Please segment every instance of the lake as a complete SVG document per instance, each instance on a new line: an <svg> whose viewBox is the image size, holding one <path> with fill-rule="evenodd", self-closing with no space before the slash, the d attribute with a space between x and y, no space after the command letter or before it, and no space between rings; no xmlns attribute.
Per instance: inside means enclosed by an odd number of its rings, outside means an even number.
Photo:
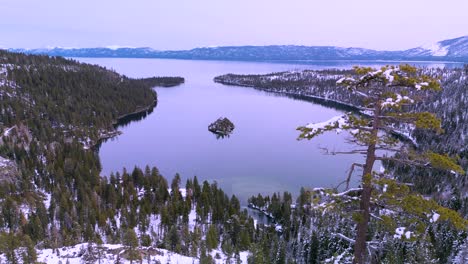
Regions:
<svg viewBox="0 0 468 264"><path fill-rule="evenodd" d="M169 182L177 172L185 179L196 175L200 180L216 181L228 194L236 194L244 204L248 197L257 193L268 194L287 191L297 194L301 187L333 187L344 180L351 163L363 161L363 157L358 155L344 155L332 156L324 155L320 147L326 147L333 150L345 150L351 147L345 143L346 134L329 133L310 141L298 141L296 128L309 122L320 122L342 113L341 111L309 102L284 97L245 87L226 86L212 82L214 77L225 73L257 74L291 70L334 68L349 68L356 62L307 62L307 64L288 64L274 63L143 59L97 58L87 59L79 58L84 62L101 65L131 77L137 78L155 76L181 76L185 78L185 84L169 88L156 88L158 95L158 104L152 113L142 120L119 127L123 134L103 143L99 150L103 176L120 170L124 167L130 170L137 166L143 168L147 165L156 166ZM208 125L220 117L228 117L235 125L235 130L229 138L219 139L207 129ZM362 62L360 64L383 64L372 62ZM355 177L354 185L358 184L358 177Z"/></svg>

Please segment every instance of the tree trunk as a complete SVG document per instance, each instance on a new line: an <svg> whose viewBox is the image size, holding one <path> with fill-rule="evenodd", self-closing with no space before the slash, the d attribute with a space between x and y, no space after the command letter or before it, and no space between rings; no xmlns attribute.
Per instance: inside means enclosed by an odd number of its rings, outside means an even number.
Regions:
<svg viewBox="0 0 468 264"><path fill-rule="evenodd" d="M376 157L375 153L377 137L378 136L379 120L381 105L380 100L376 105L374 111L373 126L371 134L372 138L367 150L366 157L366 161L363 169L362 184L362 191L360 203L360 208L361 216L357 225L357 233L354 248L354 258L353 263L358 264L364 264L366 260L366 245L368 229L368 225L370 216L370 204L372 189L372 173L373 167Z"/></svg>

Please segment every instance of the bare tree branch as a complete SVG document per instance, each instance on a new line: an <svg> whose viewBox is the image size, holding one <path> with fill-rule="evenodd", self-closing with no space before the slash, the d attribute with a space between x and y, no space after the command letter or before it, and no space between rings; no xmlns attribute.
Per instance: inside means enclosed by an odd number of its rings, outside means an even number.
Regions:
<svg viewBox="0 0 468 264"><path fill-rule="evenodd" d="M377 219L382 221L383 219L381 217L374 215L376 214L370 213L370 217L371 216Z"/></svg>
<svg viewBox="0 0 468 264"><path fill-rule="evenodd" d="M323 147L319 147L323 152L323 154L328 155L346 154L366 154L366 151L364 150L360 150L342 151L331 151L327 148Z"/></svg>
<svg viewBox="0 0 468 264"><path fill-rule="evenodd" d="M341 193L333 194L332 195L332 196L337 197L341 197L346 196L352 198L350 197L354 197L359 196L359 193L362 192L362 188L354 188L347 190ZM354 195L351 195L351 193L354 193Z"/></svg>
<svg viewBox="0 0 468 264"><path fill-rule="evenodd" d="M376 149L379 150L393 151L396 152L401 151L401 148L399 149L394 148L377 146Z"/></svg>
<svg viewBox="0 0 468 264"><path fill-rule="evenodd" d="M426 167L431 164L430 163L422 161L417 161L407 160L390 157L376 157L376 160L385 161L392 161L405 164L410 165L421 167Z"/></svg>
<svg viewBox="0 0 468 264"><path fill-rule="evenodd" d="M356 241L340 233L332 233L332 235L338 237L347 241L354 244L355 242Z"/></svg>
<svg viewBox="0 0 468 264"><path fill-rule="evenodd" d="M348 176L346 180L346 190L350 189L349 188L350 181L352 174L354 171L355 166L363 168L364 164L353 163L351 166L350 170L348 174Z"/></svg>

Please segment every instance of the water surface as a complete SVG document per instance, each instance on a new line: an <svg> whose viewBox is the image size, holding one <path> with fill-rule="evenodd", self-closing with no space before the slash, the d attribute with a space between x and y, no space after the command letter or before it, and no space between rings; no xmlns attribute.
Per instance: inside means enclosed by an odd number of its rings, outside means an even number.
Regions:
<svg viewBox="0 0 468 264"><path fill-rule="evenodd" d="M357 155L329 156L323 154L319 147L326 147L333 150L349 149L345 142L345 134L327 134L311 141L297 141L298 132L294 129L309 122L319 122L340 114L341 111L312 103L280 96L248 88L222 85L212 82L215 76L227 73L268 73L288 70L319 69L334 67L345 68L353 66L352 62L333 62L302 65L271 63L147 59L94 59L79 59L85 62L106 66L130 77L169 76L181 76L185 78L185 85L169 88L156 88L158 95L158 104L154 111L144 119L119 128L123 134L102 144L99 154L103 169L102 174L108 175L125 167L130 170L135 166L156 166L169 181L177 172L184 178L196 176L201 180L215 181L230 194L237 194L244 203L248 196L260 193L271 193L276 191L298 193L300 187L335 186L344 179L351 162L362 162L363 158ZM207 130L208 125L221 116L229 118L236 126L234 132L229 138L219 139Z"/></svg>

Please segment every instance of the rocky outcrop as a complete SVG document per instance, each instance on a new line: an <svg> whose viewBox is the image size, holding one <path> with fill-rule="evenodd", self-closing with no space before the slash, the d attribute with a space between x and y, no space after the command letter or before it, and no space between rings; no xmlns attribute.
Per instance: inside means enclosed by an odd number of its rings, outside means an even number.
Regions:
<svg viewBox="0 0 468 264"><path fill-rule="evenodd" d="M16 163L13 161L0 156L0 184L8 183L9 184L15 184L17 183L19 178L19 174Z"/></svg>
<svg viewBox="0 0 468 264"><path fill-rule="evenodd" d="M25 148L23 149L29 150L29 146L33 139L33 137L29 129L26 125L20 123L9 128L4 128L2 133L0 136L0 145L2 145L6 143L7 142L3 142L3 138L7 138L9 143L15 144L20 148Z"/></svg>
<svg viewBox="0 0 468 264"><path fill-rule="evenodd" d="M231 134L235 127L233 123L227 118L220 117L219 119L212 123L208 126L208 130L212 132L213 133L224 136L227 136Z"/></svg>

